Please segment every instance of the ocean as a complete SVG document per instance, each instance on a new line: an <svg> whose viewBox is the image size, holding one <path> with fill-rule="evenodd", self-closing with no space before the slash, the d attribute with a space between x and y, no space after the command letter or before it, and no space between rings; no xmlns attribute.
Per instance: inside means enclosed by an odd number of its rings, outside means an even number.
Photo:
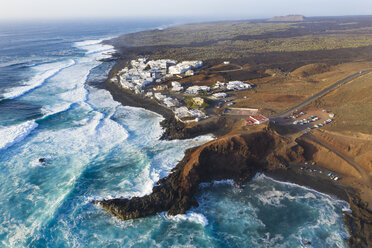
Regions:
<svg viewBox="0 0 372 248"><path fill-rule="evenodd" d="M348 207L347 203L309 189L292 184L279 182L259 174L240 189L229 180L202 184L196 196L200 206L192 209L185 215L169 216L164 213L136 220L120 221L89 201L95 199L141 196L150 193L155 183L164 176L183 158L185 150L212 140L213 135L205 135L194 139L166 141L158 139L162 133L160 123L162 116L143 109L124 106L113 100L109 92L90 86L104 81L113 62L100 62L115 50L110 46L101 44L102 40L124 33L134 32L171 24L171 21L161 20L108 20L102 21L10 23L0 23L0 247L303 247L308 247L305 243L310 241L313 247L346 247L344 240L348 235L343 219L342 210ZM43 157L46 162L38 162Z"/></svg>

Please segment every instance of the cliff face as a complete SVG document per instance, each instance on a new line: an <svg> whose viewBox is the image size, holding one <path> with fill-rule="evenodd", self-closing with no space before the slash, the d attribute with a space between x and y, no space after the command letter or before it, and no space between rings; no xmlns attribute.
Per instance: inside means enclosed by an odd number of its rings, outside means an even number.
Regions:
<svg viewBox="0 0 372 248"><path fill-rule="evenodd" d="M358 197L353 196L349 196L350 209L352 210L352 213L344 213L344 220L347 227L350 235L350 239L346 241L350 247L372 247L372 211L369 210L367 205L361 201Z"/></svg>
<svg viewBox="0 0 372 248"><path fill-rule="evenodd" d="M193 197L201 182L209 182L215 180L232 179L238 184L250 179L258 172L271 171L288 171L287 164L295 162L304 162L309 155L310 148L303 142L294 142L285 137L281 136L268 128L248 134L228 134L201 146L187 150L184 159L174 168L169 176L158 181L157 186L153 187L153 192L143 197L135 197L131 199L114 199L93 202L99 205L114 216L124 220L138 218L165 211L170 215L183 214L193 206L197 207L198 203ZM344 218L351 237L347 242L350 247L369 247L372 239L371 232L372 224L371 220L372 214L368 207L353 192L349 200L352 213L345 213ZM314 146L313 152L318 152Z"/></svg>
<svg viewBox="0 0 372 248"><path fill-rule="evenodd" d="M124 220L142 217L154 214L158 212L167 211L169 215L184 214L190 207L199 205L193 197L201 182L209 182L215 180L232 179L238 184L253 177L256 173L269 169L284 165L279 161L293 158L303 160L301 153L302 149L295 148L285 149L286 141L278 135L266 130L253 133L245 134L227 135L199 147L188 150L184 158L173 170L169 176L159 181L157 186L154 187L152 193L143 197L135 197L131 199L117 199L98 201L94 202L116 217ZM278 147L286 153L280 157L277 153Z"/></svg>

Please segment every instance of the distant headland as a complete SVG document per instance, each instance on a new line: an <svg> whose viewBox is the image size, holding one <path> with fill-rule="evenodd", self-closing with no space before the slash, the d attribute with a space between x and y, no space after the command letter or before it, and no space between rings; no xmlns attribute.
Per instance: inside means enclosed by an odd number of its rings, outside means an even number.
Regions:
<svg viewBox="0 0 372 248"><path fill-rule="evenodd" d="M286 16L280 16L274 17L270 19L269 19L266 21L273 22L301 22L305 20L306 18L302 15L288 15Z"/></svg>

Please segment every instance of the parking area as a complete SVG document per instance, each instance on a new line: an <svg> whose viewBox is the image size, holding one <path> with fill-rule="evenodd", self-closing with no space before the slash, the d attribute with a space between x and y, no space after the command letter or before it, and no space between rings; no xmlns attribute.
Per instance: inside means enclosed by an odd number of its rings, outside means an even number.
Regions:
<svg viewBox="0 0 372 248"><path fill-rule="evenodd" d="M326 110L312 109L309 110L296 112L279 120L280 123L286 125L291 125L296 127L299 129L312 129L322 127L330 123L334 120L335 115L332 113Z"/></svg>

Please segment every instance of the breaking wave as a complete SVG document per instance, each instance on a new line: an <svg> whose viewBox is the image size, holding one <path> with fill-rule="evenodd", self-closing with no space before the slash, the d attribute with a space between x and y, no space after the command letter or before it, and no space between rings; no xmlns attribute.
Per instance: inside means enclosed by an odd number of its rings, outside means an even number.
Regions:
<svg viewBox="0 0 372 248"><path fill-rule="evenodd" d="M176 221L178 222L185 221L194 222L202 225L203 226L207 226L208 224L208 220L203 214L194 212L193 211L189 211L185 214L179 214L174 216L170 216L163 212L160 215L164 218L168 220Z"/></svg>
<svg viewBox="0 0 372 248"><path fill-rule="evenodd" d="M0 128L0 150L5 149L22 140L34 130L38 125L35 121L27 121L27 122L20 124L7 127Z"/></svg>
<svg viewBox="0 0 372 248"><path fill-rule="evenodd" d="M63 70L74 65L76 62L71 59L66 62L61 62L40 66L40 68L33 68L38 71L39 71L33 78L28 81L22 83L23 85L11 88L6 91L8 92L3 93L2 98L7 99L13 99L23 95L28 92L36 88L41 86L45 81L51 78ZM48 67L44 69L46 70L41 70L45 67Z"/></svg>

